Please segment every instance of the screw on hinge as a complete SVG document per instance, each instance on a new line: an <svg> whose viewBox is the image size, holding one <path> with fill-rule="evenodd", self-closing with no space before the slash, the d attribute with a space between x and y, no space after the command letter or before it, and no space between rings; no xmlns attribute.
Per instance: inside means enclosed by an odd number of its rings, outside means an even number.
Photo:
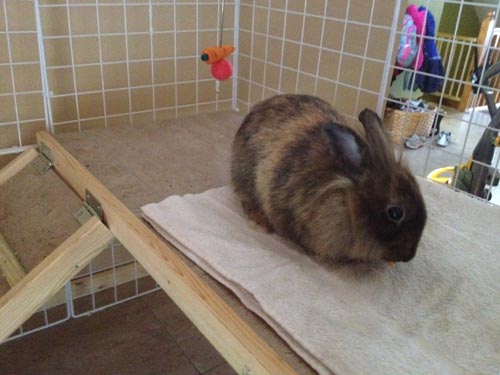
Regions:
<svg viewBox="0 0 500 375"><path fill-rule="evenodd" d="M103 218L103 211L101 203L96 199L94 195L87 190L85 192L85 200L81 208L74 215L77 221L81 224L85 223L88 220L93 216L97 216L102 222Z"/></svg>
<svg viewBox="0 0 500 375"><path fill-rule="evenodd" d="M38 148L38 158L34 160L33 167L41 174L45 174L48 170L52 168L53 164L53 158L51 150L42 142L40 144Z"/></svg>

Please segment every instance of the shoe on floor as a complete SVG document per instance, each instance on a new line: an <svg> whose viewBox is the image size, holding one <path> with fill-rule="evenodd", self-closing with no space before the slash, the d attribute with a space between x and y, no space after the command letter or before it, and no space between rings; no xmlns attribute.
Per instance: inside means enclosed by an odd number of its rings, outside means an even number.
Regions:
<svg viewBox="0 0 500 375"><path fill-rule="evenodd" d="M407 139L404 144L406 148L413 149L417 149L423 147L425 143L425 137L418 136L417 134L414 134L407 138Z"/></svg>
<svg viewBox="0 0 500 375"><path fill-rule="evenodd" d="M449 132L441 131L437 137L436 144L441 147L447 147L451 141L451 132Z"/></svg>

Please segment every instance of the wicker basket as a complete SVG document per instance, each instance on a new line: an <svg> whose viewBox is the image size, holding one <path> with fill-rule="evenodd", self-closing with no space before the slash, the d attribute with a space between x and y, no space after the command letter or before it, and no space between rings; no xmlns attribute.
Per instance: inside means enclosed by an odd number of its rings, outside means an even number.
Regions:
<svg viewBox="0 0 500 375"><path fill-rule="evenodd" d="M410 136L413 134L428 137L433 125L437 107L432 104L428 104L428 111L422 112L409 112L392 108L386 108L384 119L384 127L392 142L399 145L403 142Z"/></svg>

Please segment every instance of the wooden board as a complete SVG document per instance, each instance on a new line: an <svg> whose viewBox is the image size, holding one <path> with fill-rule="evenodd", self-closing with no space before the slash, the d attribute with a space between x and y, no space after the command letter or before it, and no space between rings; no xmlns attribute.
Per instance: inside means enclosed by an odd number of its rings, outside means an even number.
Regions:
<svg viewBox="0 0 500 375"><path fill-rule="evenodd" d="M93 217L80 228L57 248L0 299L0 343L11 334L36 311L52 296L56 293L93 258L106 247L113 238L111 233L97 218Z"/></svg>
<svg viewBox="0 0 500 375"><path fill-rule="evenodd" d="M295 374L294 370L281 358L212 290L186 265L172 247L164 242L116 198L47 132L39 132L37 136L39 144L44 143L47 148L51 150L55 170L81 198L85 198L86 189L101 203L104 214L104 222L118 240L137 260L183 311L238 373L279 375Z"/></svg>
<svg viewBox="0 0 500 375"><path fill-rule="evenodd" d="M19 262L17 258L10 247L2 234L0 232L0 273L3 274L8 283L11 287L15 286L18 282L22 280L26 274L25 270Z"/></svg>
<svg viewBox="0 0 500 375"><path fill-rule="evenodd" d="M33 148L29 148L14 159L4 167L0 171L0 186L6 182L18 172L38 157L38 152Z"/></svg>

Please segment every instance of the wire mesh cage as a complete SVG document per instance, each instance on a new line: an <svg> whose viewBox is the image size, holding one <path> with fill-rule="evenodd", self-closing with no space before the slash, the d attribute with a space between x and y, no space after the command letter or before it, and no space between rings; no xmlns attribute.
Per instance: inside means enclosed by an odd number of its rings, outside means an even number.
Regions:
<svg viewBox="0 0 500 375"><path fill-rule="evenodd" d="M54 326L63 323L71 318L70 303L71 299L69 287L65 287L58 295L57 301L50 301L38 311L36 312L23 324L8 338L4 342L20 338L28 335Z"/></svg>
<svg viewBox="0 0 500 375"><path fill-rule="evenodd" d="M115 241L88 265L89 266L71 280L71 307L72 317L78 317L83 316L154 291L159 290L159 286L155 282L124 247L119 242Z"/></svg>
<svg viewBox="0 0 500 375"><path fill-rule="evenodd" d="M6 341L17 339L64 322L72 318L77 318L90 315L96 312L161 289L157 284L131 255L118 241L115 240L74 277L49 301L14 333Z"/></svg>

